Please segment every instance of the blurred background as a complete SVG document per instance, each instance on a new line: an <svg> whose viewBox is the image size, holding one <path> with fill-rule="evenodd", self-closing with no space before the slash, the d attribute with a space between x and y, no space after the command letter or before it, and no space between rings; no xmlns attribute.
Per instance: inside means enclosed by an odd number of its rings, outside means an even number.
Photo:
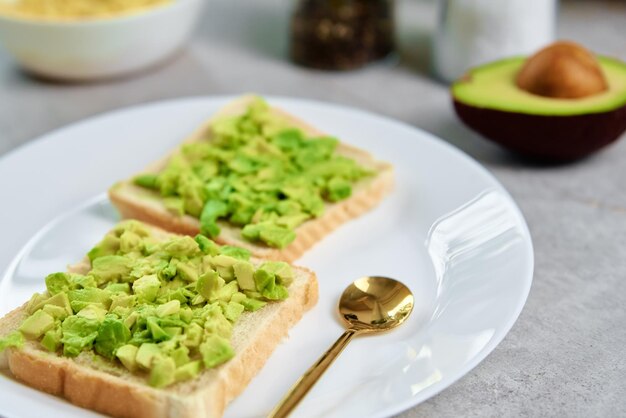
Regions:
<svg viewBox="0 0 626 418"><path fill-rule="evenodd" d="M27 140L76 120L108 110L151 101L187 96L249 92L310 98L356 106L397 118L443 137L479 159L498 159L504 156L499 148L469 133L452 115L449 95L441 76L435 69L432 47L433 36L442 25L439 4L433 0L396 0L394 13L397 52L385 59L353 71L320 71L293 64L289 58L290 20L296 8L296 0L206 0L204 9L191 40L173 56L156 66L131 76L91 83L60 83L30 76L21 70L6 50L0 48L0 155ZM557 39L565 38L580 42L595 52L626 58L626 2L599 0L563 0L557 6L556 15L531 14L526 18L532 22L547 20L554 25ZM21 123L25 118L38 123ZM539 0L547 5L556 2Z"/></svg>
<svg viewBox="0 0 626 418"><path fill-rule="evenodd" d="M386 0L354 1L380 7L369 17L382 20L387 29L375 36L366 29L346 54L316 55L315 40L306 37L306 24L294 32L293 16L315 18L316 9L307 8L313 3L337 3L342 0L174 0L191 6L170 22L158 21L158 29L146 31L96 24L101 42L113 48L125 45L124 33L135 36L147 45L127 62L158 52L161 45L176 51L148 68L121 76L78 81L56 81L21 70L8 46L22 41L41 46L41 54L26 54L24 60L35 60L51 52L54 42L70 42L75 53L103 52L90 46L82 25L53 39L30 37L45 24L26 27L0 15L0 67L0 156L50 131L99 113L145 103L191 96L232 95L251 92L332 102L364 109L402 121L435 134L479 160L509 191L527 218L535 246L535 276L530 297L514 329L486 361L452 387L401 417L460 416L623 416L625 410L624 359L626 307L626 237L625 136L590 157L567 164L546 164L517 156L471 130L455 115L449 83L470 67L514 54L529 54L558 38L577 42L594 53L626 60L626 0ZM626 127L626 105L614 94L611 103L620 106L608 124L595 124L600 129L607 125ZM198 20L190 41L184 43L184 22L190 26ZM626 89L626 73L614 77L611 84ZM580 127L569 130L585 139L587 131ZM396 41L393 51L389 53L388 35ZM560 132L558 125L548 123L544 127ZM294 52L292 40L297 38L299 47ZM80 67L69 63L68 72ZM311 67L341 68L322 70Z"/></svg>

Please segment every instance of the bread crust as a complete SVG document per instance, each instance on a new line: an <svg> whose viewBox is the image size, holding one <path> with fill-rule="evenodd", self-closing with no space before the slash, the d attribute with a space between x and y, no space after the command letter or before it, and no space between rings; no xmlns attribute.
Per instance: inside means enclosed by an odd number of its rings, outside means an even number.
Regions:
<svg viewBox="0 0 626 418"><path fill-rule="evenodd" d="M257 257L282 260L291 262L301 257L304 253L327 235L345 223L360 216L376 206L383 198L393 190L394 177L393 168L390 164L375 160L369 153L346 144L340 144L337 149L338 153L352 158L369 169L376 171L376 175L358 182L353 189L352 197L339 202L325 205L325 213L318 218L307 221L296 229L297 238L284 249L277 249L260 244L250 243L240 237L241 229L220 221L222 232L215 239L219 244L236 245L249 249ZM199 233L200 227L198 219L188 215L180 216L172 215L160 201L158 193L152 192L134 185L128 180L117 184L109 190L109 198L124 218L138 219L176 233L191 235ZM184 142L193 142L205 137L213 120L222 116L238 114L244 111L253 98L246 95L226 106ZM322 132L291 115L277 108L272 108L273 112L311 136L323 136ZM167 157L150 165L144 172L158 172L163 168L169 158Z"/></svg>
<svg viewBox="0 0 626 418"><path fill-rule="evenodd" d="M76 405L118 418L194 418L198 417L215 418L221 417L228 403L242 392L255 375L260 371L276 347L287 335L290 328L299 321L303 314L314 306L318 299L318 286L315 273L305 268L293 266L297 277L289 288L290 296L283 302L269 304L262 309L253 313L246 313L235 326L233 333L233 344L236 354L230 361L214 369L204 371L198 378L177 384L164 390L149 387L140 377L125 374L122 366L116 366L119 370L115 375L90 364L86 365L84 358L67 358L45 351L37 342L27 342L24 347L7 349L3 354L4 362L0 359L0 367L7 366L12 375L29 386L66 399ZM0 337L16 330L27 315L26 304L0 319ZM79 271L84 270L84 261L68 270Z"/></svg>

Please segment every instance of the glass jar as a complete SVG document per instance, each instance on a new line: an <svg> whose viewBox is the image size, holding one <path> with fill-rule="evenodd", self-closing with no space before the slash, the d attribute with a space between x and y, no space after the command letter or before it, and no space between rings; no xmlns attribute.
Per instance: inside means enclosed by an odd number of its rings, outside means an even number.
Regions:
<svg viewBox="0 0 626 418"><path fill-rule="evenodd" d="M291 33L290 50L291 59L299 65L328 70L345 70L357 68L376 60L386 57L394 48L393 0L298 0L291 20L290 29Z"/></svg>
<svg viewBox="0 0 626 418"><path fill-rule="evenodd" d="M554 40L557 5L557 0L439 0L439 22L433 45L434 70L440 79L450 82L463 75L469 68L498 59L518 55L530 55Z"/></svg>

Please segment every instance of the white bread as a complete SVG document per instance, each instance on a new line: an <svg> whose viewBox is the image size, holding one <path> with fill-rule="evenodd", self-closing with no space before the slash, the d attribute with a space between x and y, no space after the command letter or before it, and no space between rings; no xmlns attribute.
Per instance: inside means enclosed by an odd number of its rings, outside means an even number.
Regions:
<svg viewBox="0 0 626 418"><path fill-rule="evenodd" d="M35 388L66 399L76 405L109 415L122 418L214 418L221 417L228 403L243 391L250 381L261 369L279 342L286 337L290 328L299 321L304 312L312 308L318 300L318 287L315 274L307 269L294 266L295 279L289 288L289 296L284 302L270 303L256 312L244 312L234 327L231 341L236 354L234 358L217 368L203 371L196 379L175 384L165 389L156 389L147 385L145 376L130 373L122 366L99 357L95 363L93 354L85 352L75 358L62 357L47 351L37 342L27 342L23 348L10 348L0 355L0 369L7 369L19 380ZM24 304L0 319L0 338L17 329L28 315ZM85 272L89 270L89 261L84 261L69 268L73 272ZM251 260L257 264L261 260Z"/></svg>
<svg viewBox="0 0 626 418"><path fill-rule="evenodd" d="M307 221L296 229L297 238L283 250L245 241L240 234L242 229L225 222L218 222L222 233L214 240L221 244L235 245L249 249L256 257L285 260L290 262L298 258L325 236L346 222L360 216L377 205L393 188L393 167L388 163L378 161L366 151L341 143L336 150L338 154L352 158L365 168L375 171L376 175L363 179L354 185L351 197L336 203L327 203L324 214L318 218ZM116 184L109 191L109 197L124 218L138 219L158 226L169 231L183 234L194 235L199 232L199 220L191 216L174 216L164 207L158 193L135 185L128 180ZM210 135L210 127L213 120L223 116L243 114L254 97L244 96L223 108L189 138L184 142L193 142ZM309 136L324 136L322 132L278 108L272 107L272 112L277 116L285 119L292 126L297 127ZM144 173L157 173L164 167L169 156L145 168Z"/></svg>

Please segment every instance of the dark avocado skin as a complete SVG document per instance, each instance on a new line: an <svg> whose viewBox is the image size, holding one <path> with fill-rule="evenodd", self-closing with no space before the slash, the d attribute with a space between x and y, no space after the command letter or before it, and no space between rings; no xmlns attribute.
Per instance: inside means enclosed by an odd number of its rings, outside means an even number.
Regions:
<svg viewBox="0 0 626 418"><path fill-rule="evenodd" d="M513 151L531 158L551 162L564 162L576 160L586 156L617 140L626 129L626 104L608 112L566 116L549 116L517 113L470 106L454 99L454 107L457 114L465 124L485 137Z"/></svg>

